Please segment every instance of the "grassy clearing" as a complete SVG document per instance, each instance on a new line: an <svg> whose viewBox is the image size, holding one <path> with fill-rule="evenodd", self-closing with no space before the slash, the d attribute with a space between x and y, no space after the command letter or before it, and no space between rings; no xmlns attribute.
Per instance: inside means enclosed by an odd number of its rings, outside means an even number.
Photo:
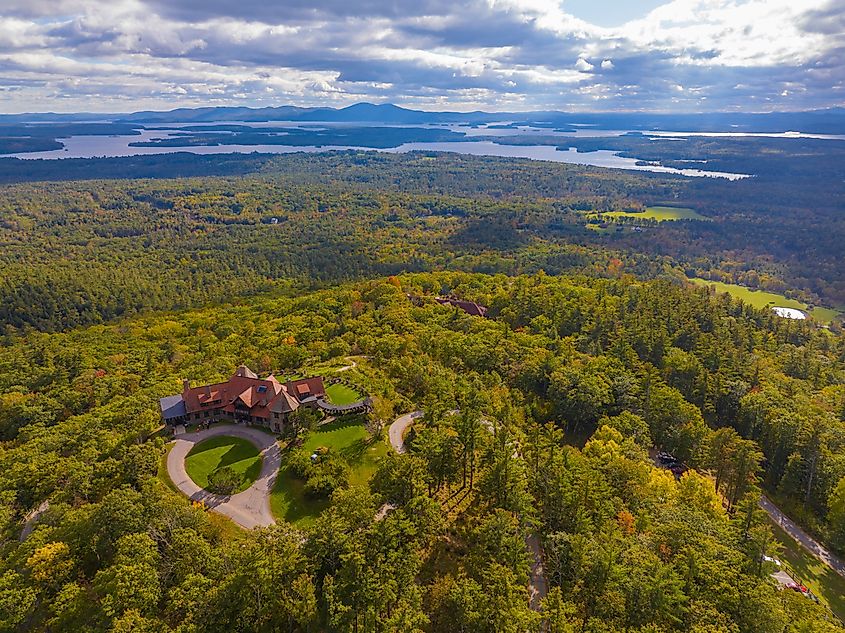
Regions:
<svg viewBox="0 0 845 633"><path fill-rule="evenodd" d="M388 445L382 440L369 445L366 431L359 417L349 417L324 425L309 435L302 447L303 451L312 452L320 447L327 447L334 452L344 457L351 467L350 484L354 486L366 485L374 472L380 459L388 453ZM305 483L292 477L283 461L270 501L272 511L275 517L303 527L309 525L329 504L328 500L321 499L315 500L306 498L303 493Z"/></svg>
<svg viewBox="0 0 845 633"><path fill-rule="evenodd" d="M328 400L333 404L341 406L360 401L364 398L358 391L348 386L341 383L335 383L326 387L326 392Z"/></svg>
<svg viewBox="0 0 845 633"><path fill-rule="evenodd" d="M807 310L807 305L799 301L791 299L779 294L760 290L751 289L743 286L695 278L689 280L698 285L705 285L715 287L716 291L730 294L735 297L756 308L763 308L775 306L781 307L798 309L803 311Z"/></svg>
<svg viewBox="0 0 845 633"><path fill-rule="evenodd" d="M772 522L772 528L775 538L783 548L779 558L789 566L788 572L807 587L819 598L820 602L829 608L840 620L845 621L845 579L805 550L778 526Z"/></svg>
<svg viewBox="0 0 845 633"><path fill-rule="evenodd" d="M816 307L810 311L810 315L817 321L825 324L829 323L841 315L842 311L831 308L821 307Z"/></svg>
<svg viewBox="0 0 845 633"><path fill-rule="evenodd" d="M200 442L193 447L185 459L185 469L193 481L202 488L207 488L209 475L219 468L228 467L243 476L243 481L237 492L247 489L260 475L262 461L257 448L250 442L244 439L230 436L216 436Z"/></svg>
<svg viewBox="0 0 845 633"><path fill-rule="evenodd" d="M595 214L603 219L610 220L621 217L661 222L666 221L692 220L701 221L710 221L711 219L698 213L694 209L688 208L659 206L647 207L644 212L628 212L620 211Z"/></svg>
<svg viewBox="0 0 845 633"><path fill-rule="evenodd" d="M841 312L831 308L817 307L811 310L806 304L796 300L787 298L783 295L761 290L754 290L743 286L695 278L690 278L689 281L695 284L705 286L713 286L717 292L727 293L756 308L779 307L792 308L804 311L820 323L828 324L834 319L841 315Z"/></svg>

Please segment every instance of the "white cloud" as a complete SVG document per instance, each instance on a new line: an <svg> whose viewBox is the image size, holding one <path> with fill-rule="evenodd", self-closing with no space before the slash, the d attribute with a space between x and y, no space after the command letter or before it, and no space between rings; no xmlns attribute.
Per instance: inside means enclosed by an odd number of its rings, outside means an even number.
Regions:
<svg viewBox="0 0 845 633"><path fill-rule="evenodd" d="M389 100L411 105L474 107L565 108L592 107L596 101L620 109L662 108L672 98L677 109L746 107L752 96L780 108L817 107L845 102L841 70L845 52L843 0L672 0L641 19L608 30L569 16L560 0L397 0L387 3L376 0L288 0L284 2L211 0L3 0L0 19L0 71L3 81L0 108L9 111L36 109L132 109L209 104L277 105L285 102L312 106L324 101Z"/></svg>
<svg viewBox="0 0 845 633"><path fill-rule="evenodd" d="M576 63L575 66L576 69L582 72L588 72L594 70L594 65L593 65L583 58L579 58Z"/></svg>

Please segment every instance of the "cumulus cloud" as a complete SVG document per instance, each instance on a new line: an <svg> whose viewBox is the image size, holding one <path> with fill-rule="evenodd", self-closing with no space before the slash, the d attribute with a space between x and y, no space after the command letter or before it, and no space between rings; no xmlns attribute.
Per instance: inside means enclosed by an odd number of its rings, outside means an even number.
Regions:
<svg viewBox="0 0 845 633"><path fill-rule="evenodd" d="M841 69L845 63L845 0L671 0L635 20L614 28L602 28L568 14L563 0L359 0L284 0L4 0L0 9L0 110L13 111L42 109L115 111L200 105L342 105L361 100L384 101L432 109L510 108L703 110L722 109L798 109L841 104L845 99Z"/></svg>
<svg viewBox="0 0 845 633"><path fill-rule="evenodd" d="M576 63L575 66L576 69L582 72L588 72L594 70L594 65L590 63L583 58L579 58Z"/></svg>

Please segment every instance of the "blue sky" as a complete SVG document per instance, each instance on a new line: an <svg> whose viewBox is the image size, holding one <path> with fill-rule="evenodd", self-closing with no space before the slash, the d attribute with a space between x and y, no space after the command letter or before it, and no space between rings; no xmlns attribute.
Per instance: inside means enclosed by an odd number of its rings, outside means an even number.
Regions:
<svg viewBox="0 0 845 633"><path fill-rule="evenodd" d="M386 102L429 110L503 110L658 111L662 112L799 110L845 105L845 0L237 0L3 0L0 4L0 112L45 111L126 111L212 105L346 105L360 101Z"/></svg>
<svg viewBox="0 0 845 633"><path fill-rule="evenodd" d="M629 21L645 17L650 11L667 3L663 0L567 0L562 4L565 11L580 19L602 27L619 27Z"/></svg>

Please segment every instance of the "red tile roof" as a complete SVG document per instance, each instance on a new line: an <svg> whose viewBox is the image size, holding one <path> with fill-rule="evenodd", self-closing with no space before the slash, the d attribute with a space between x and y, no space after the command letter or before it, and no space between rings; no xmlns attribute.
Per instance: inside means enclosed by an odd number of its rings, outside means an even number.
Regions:
<svg viewBox="0 0 845 633"><path fill-rule="evenodd" d="M285 385L289 393L295 394L300 401L306 398L312 397L321 398L325 397L326 393L322 378L318 377L313 377L289 382Z"/></svg>
<svg viewBox="0 0 845 633"><path fill-rule="evenodd" d="M240 400L250 411L250 415L269 418L271 412L281 413L293 411L299 406L299 401L272 375L260 380L247 366L241 366L229 380L225 382L185 389L182 394L187 414L219 408L230 413L234 412L236 401ZM318 385L321 395L325 394L320 377L306 381L314 388Z"/></svg>
<svg viewBox="0 0 845 633"><path fill-rule="evenodd" d="M440 305L450 305L459 309L473 316L486 317L487 308L471 301L462 300L452 297L437 297L436 300Z"/></svg>

